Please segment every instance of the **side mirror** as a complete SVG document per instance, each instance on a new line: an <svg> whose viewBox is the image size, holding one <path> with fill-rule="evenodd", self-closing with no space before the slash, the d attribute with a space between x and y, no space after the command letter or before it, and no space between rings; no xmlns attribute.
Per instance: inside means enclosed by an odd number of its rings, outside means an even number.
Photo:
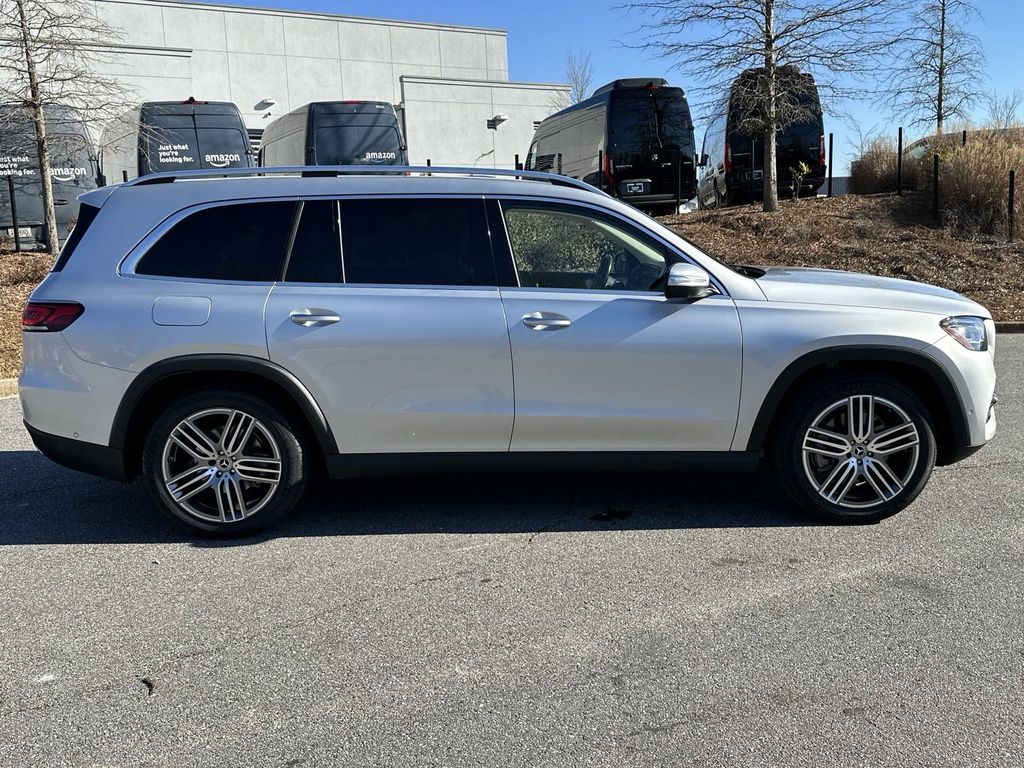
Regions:
<svg viewBox="0 0 1024 768"><path fill-rule="evenodd" d="M707 153L703 153L700 157L699 167L706 167L708 164L709 156Z"/></svg>
<svg viewBox="0 0 1024 768"><path fill-rule="evenodd" d="M671 266L668 274L665 292L666 297L670 299L686 299L699 298L709 293L711 289L710 279L707 273L699 267L688 263L676 263Z"/></svg>

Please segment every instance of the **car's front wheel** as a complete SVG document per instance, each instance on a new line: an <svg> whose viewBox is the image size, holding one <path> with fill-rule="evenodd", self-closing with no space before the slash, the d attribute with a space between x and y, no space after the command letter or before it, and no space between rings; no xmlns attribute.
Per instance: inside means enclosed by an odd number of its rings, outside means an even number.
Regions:
<svg viewBox="0 0 1024 768"><path fill-rule="evenodd" d="M187 396L167 409L152 428L144 447L143 468L152 494L162 509L194 531L208 535L223 536L245 535L269 524L287 513L302 495L307 480L307 460L299 431L285 414L263 400L242 393L210 391Z"/></svg>
<svg viewBox="0 0 1024 768"><path fill-rule="evenodd" d="M782 488L798 505L834 520L872 522L893 515L909 505L923 489L934 467L936 452L934 430L928 409L919 397L898 381L882 375L866 374L828 379L819 389L794 399L783 414L773 447L774 465Z"/></svg>

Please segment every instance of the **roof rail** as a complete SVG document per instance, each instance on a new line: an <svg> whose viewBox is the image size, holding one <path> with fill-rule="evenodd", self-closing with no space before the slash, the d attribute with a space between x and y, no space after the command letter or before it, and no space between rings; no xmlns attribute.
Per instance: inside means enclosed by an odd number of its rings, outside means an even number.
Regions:
<svg viewBox="0 0 1024 768"><path fill-rule="evenodd" d="M325 166L296 166L212 169L162 172L138 177L120 185L129 187L170 183L180 180L208 178L253 177L302 174L308 176L406 175L412 173L434 176L443 175L510 178L546 182L555 185L575 188L588 191L599 192L596 188L578 179L551 173L524 170L426 166Z"/></svg>

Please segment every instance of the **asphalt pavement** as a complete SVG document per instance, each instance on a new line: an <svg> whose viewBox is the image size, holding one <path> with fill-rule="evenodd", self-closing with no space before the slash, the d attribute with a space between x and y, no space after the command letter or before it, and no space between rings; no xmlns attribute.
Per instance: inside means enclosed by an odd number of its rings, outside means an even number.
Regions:
<svg viewBox="0 0 1024 768"><path fill-rule="evenodd" d="M308 500L297 513L257 540L217 543L192 540L158 515L140 482L128 487L59 468L33 451L15 399L0 400L0 766L657 766L1021 766L1024 760L1024 336L999 338L999 433L987 448L959 465L939 469L917 503L879 525L846 527L815 523L783 501L763 475L669 474L523 475L370 480L333 485Z"/></svg>

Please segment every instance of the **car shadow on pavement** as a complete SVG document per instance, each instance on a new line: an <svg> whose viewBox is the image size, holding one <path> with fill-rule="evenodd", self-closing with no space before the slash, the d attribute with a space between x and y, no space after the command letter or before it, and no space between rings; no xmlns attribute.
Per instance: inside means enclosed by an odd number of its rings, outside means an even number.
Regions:
<svg viewBox="0 0 1024 768"><path fill-rule="evenodd" d="M194 542L203 546L239 546L290 537L409 534L492 534L578 531L803 526L819 524L780 496L767 473L600 472L439 475L366 479L317 484L293 513L266 531L248 539L210 541L195 537L165 517L151 500L142 480L127 484L97 478L57 466L35 451L0 451L0 545Z"/></svg>

